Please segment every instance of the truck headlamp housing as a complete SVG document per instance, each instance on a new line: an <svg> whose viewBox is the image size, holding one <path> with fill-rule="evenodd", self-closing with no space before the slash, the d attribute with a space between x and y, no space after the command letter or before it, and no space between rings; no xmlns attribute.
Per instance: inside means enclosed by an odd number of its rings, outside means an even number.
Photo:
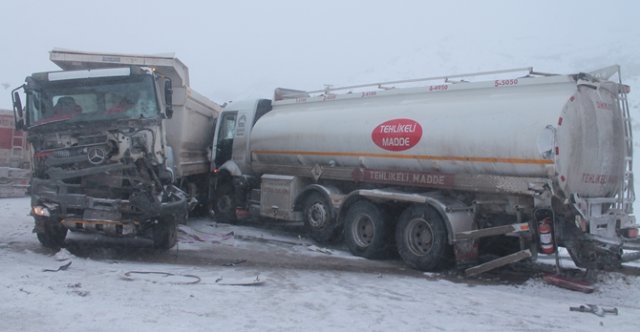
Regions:
<svg viewBox="0 0 640 332"><path fill-rule="evenodd" d="M51 214L48 208L43 206L34 206L32 209L32 211L33 215L37 216L46 217L50 217L51 215Z"/></svg>

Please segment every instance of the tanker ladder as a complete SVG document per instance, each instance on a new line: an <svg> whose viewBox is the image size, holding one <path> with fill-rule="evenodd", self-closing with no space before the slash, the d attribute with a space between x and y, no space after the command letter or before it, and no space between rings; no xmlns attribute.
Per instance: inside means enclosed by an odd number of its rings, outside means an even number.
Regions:
<svg viewBox="0 0 640 332"><path fill-rule="evenodd" d="M616 208L628 215L633 214L633 203L635 199L633 168L633 139L632 135L633 131L627 96L630 88L622 83L621 75L619 66L613 66L613 70L617 71L618 81L618 93L617 98L622 117L625 143L625 173L617 197ZM636 252L623 253L622 262L630 262L640 259L640 239L624 241L623 248L627 250L631 250Z"/></svg>
<svg viewBox="0 0 640 332"><path fill-rule="evenodd" d="M627 96L627 91L628 87L622 84L621 80L620 80L618 100L622 114L625 142L625 172L623 182L618 195L618 208L628 214L632 213L633 208L632 204L635 198L633 175L633 149L632 126ZM620 69L618 66L618 75L620 78Z"/></svg>
<svg viewBox="0 0 640 332"><path fill-rule="evenodd" d="M505 225L457 233L455 236L456 242L475 240L485 237L500 235L513 235L521 237L530 237L530 227L528 223L517 223L515 224ZM500 267L526 259L533 256L531 249L524 249L509 255L498 258L466 269L464 274L467 276L475 276Z"/></svg>

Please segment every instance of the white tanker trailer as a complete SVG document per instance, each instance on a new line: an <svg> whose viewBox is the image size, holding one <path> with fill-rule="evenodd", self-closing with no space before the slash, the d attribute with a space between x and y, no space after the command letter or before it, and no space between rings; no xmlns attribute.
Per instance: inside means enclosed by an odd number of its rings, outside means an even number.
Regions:
<svg viewBox="0 0 640 332"><path fill-rule="evenodd" d="M484 251L500 252L503 258L466 270L473 274L536 255L557 253L557 246L566 246L577 265L589 268L615 268L626 258L623 249L638 249L637 228L632 211L633 193L631 129L626 94L630 87L609 80L620 73L616 65L596 72L571 75L539 74L528 68L525 76L472 83L464 81L452 82L453 78L487 75L505 75L511 71L495 72L424 79L425 82L444 79L445 83L407 88L389 88L393 84L416 83L424 80L401 81L370 85L378 90L366 91L367 85L311 92L277 89L274 99L232 103L222 112L214 140L214 211L222 218L235 220L237 212L274 219L303 221L313 239L325 243L342 237L353 254L369 258L382 257L395 247L407 265L424 270L434 270L452 261L464 265L475 262Z"/></svg>

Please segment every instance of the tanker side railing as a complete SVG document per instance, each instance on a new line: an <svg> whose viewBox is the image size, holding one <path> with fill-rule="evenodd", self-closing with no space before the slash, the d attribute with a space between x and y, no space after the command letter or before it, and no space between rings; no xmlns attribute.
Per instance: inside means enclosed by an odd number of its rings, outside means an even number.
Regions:
<svg viewBox="0 0 640 332"><path fill-rule="evenodd" d="M379 82L333 88L331 85L327 85L325 89L319 90L307 91L308 94L321 93L327 93L335 91L359 89L361 88L376 87L382 89L387 89L389 85L415 83L420 82L437 81L444 80L445 83L452 83L467 82L465 81L454 81L451 79L457 79L469 77L486 76L495 75L518 72L526 72L526 76L553 76L553 74L534 72L532 67L525 67L521 68L517 68L501 70L478 72L472 73L451 75L422 78L402 80Z"/></svg>
<svg viewBox="0 0 640 332"><path fill-rule="evenodd" d="M422 92L420 87L409 83L434 82L427 91L434 92L450 90L454 87L458 89L468 89L488 87L506 85L513 85L518 79L529 78L557 78L543 81L531 81L527 84L541 84L564 83L571 76L533 71L533 67L518 68L451 75L402 80L378 82L340 87L335 87L326 84L324 89L307 91L306 90L279 88L275 89L273 101L280 104L320 101L327 101L352 98L359 96L364 97L370 97L378 95L418 92ZM469 80L465 78L472 78L484 77L484 79L476 80ZM522 73L519 75L504 75L504 74ZM522 82L514 84L522 85ZM377 89L382 91L372 90Z"/></svg>

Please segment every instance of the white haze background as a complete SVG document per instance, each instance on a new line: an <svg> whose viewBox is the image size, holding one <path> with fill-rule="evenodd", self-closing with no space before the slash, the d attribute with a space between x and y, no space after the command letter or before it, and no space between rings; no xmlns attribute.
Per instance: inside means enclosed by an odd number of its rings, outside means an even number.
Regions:
<svg viewBox="0 0 640 332"><path fill-rule="evenodd" d="M271 97L274 88L281 86L308 90L322 88L324 84L342 85L531 66L541 71L564 73L589 70L617 63L623 66L623 79L640 75L640 61L637 44L640 39L640 25L636 23L640 7L638 1L549 1L383 1L379 0L273 1L132 1L116 0L92 2L73 0L43 1L26 0L22 1L3 1L0 5L0 40L3 46L0 68L0 108L10 108L10 89L19 86L29 73L58 69L48 59L48 51L55 47L79 50L153 54L173 52L190 67L192 88L220 103L247 97Z"/></svg>

